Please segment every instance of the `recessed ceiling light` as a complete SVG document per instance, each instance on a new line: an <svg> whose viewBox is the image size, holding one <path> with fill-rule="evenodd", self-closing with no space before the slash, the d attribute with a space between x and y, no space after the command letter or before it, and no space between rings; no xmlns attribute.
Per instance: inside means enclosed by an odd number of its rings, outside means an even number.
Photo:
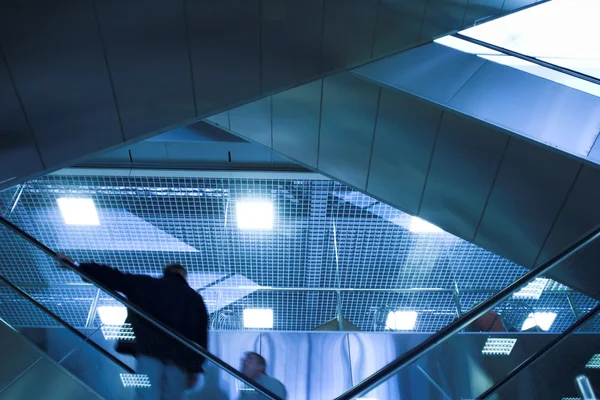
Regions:
<svg viewBox="0 0 600 400"><path fill-rule="evenodd" d="M149 378L147 374L127 374L121 373L120 376L122 383L124 387L145 387L143 388L151 387L151 383Z"/></svg>
<svg viewBox="0 0 600 400"><path fill-rule="evenodd" d="M410 224L409 231L417 233L439 233L444 232L442 229L432 224L417 217L413 216Z"/></svg>
<svg viewBox="0 0 600 400"><path fill-rule="evenodd" d="M108 325L124 325L127 315L127 309L122 306L100 306L96 308L102 324Z"/></svg>
<svg viewBox="0 0 600 400"><path fill-rule="evenodd" d="M132 325L130 323L126 323L121 325L101 325L101 331L105 340L135 340L135 336Z"/></svg>
<svg viewBox="0 0 600 400"><path fill-rule="evenodd" d="M532 299L539 299L547 285L549 280L545 278L537 278L531 282L521 289L513 294L513 298Z"/></svg>
<svg viewBox="0 0 600 400"><path fill-rule="evenodd" d="M517 340L512 338L488 338L482 350L482 354L487 355L509 355L511 352Z"/></svg>
<svg viewBox="0 0 600 400"><path fill-rule="evenodd" d="M587 368L594 369L600 369L600 354L594 354L588 362L585 367Z"/></svg>
<svg viewBox="0 0 600 400"><path fill-rule="evenodd" d="M100 225L99 219L95 205L92 199L80 198L58 198L57 202L65 223L68 225Z"/></svg>
<svg viewBox="0 0 600 400"><path fill-rule="evenodd" d="M413 311L391 311L388 315L386 322L386 329L395 330L413 330L415 326L418 314L417 312Z"/></svg>
<svg viewBox="0 0 600 400"><path fill-rule="evenodd" d="M557 315L556 313L552 312L536 312L534 313L530 313L527 318L524 322L521 329L523 331L537 326L544 331L548 331L552 325Z"/></svg>
<svg viewBox="0 0 600 400"><path fill-rule="evenodd" d="M274 215L273 204L271 201L253 200L241 200L236 202L236 211L237 225L239 229L269 230L273 228L273 223Z"/></svg>
<svg viewBox="0 0 600 400"><path fill-rule="evenodd" d="M256 309L248 308L243 310L243 322L245 328L273 328L273 309Z"/></svg>

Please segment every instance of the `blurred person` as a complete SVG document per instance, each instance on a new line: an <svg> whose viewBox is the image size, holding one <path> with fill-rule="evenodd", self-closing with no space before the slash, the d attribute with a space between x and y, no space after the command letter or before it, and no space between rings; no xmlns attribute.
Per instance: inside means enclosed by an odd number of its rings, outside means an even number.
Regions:
<svg viewBox="0 0 600 400"><path fill-rule="evenodd" d="M265 373L266 369L266 359L259 354L254 352L246 352L242 361L242 373L276 395L285 400L287 395L286 387L281 382ZM266 399L267 397L254 390L249 390L247 391L241 391L240 400L253 400Z"/></svg>
<svg viewBox="0 0 600 400"><path fill-rule="evenodd" d="M78 263L59 253L58 257L61 262L71 262L82 271L109 288L121 293L141 309L179 333L207 349L208 314L202 297L187 284L187 270L181 264L173 264L166 266L160 279L145 275L137 275L121 272L111 267L94 263ZM179 400L183 398L185 390L194 386L198 379L198 373L203 372L204 357L194 352L156 327L134 312L128 312L126 322L132 325L135 340L118 340L116 351L134 356L137 361L136 374L145 374L149 377L151 386L147 388L136 388L136 400Z"/></svg>

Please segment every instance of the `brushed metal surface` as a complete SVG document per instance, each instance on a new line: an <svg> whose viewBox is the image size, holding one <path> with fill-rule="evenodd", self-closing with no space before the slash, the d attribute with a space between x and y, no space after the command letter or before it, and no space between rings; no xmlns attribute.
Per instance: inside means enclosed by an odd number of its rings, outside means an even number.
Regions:
<svg viewBox="0 0 600 400"><path fill-rule="evenodd" d="M507 135L503 134L488 126L448 112L443 115L419 215L426 220L433 221L439 226L464 238L473 238L490 192L508 139Z"/></svg>
<svg viewBox="0 0 600 400"><path fill-rule="evenodd" d="M326 72L368 61L372 53L376 25L378 0L325 0L321 61L321 72Z"/></svg>
<svg viewBox="0 0 600 400"><path fill-rule="evenodd" d="M272 147L272 126L271 97L267 97L229 111L231 130L237 134L243 137L268 147Z"/></svg>
<svg viewBox="0 0 600 400"><path fill-rule="evenodd" d="M26 119L11 82L9 73L0 53L0 105L1 103L0 112L0 182L19 176L28 175L43 168L44 167L38 154L32 134L27 124Z"/></svg>
<svg viewBox="0 0 600 400"><path fill-rule="evenodd" d="M414 44L419 41L422 22L424 17L426 2L425 0L385 0L380 2L377 21L376 32L373 54L375 58L397 52Z"/></svg>
<svg viewBox="0 0 600 400"><path fill-rule="evenodd" d="M486 61L481 58L434 43L430 43L362 66L353 70L354 73L377 83L411 93L437 103L446 104Z"/></svg>
<svg viewBox="0 0 600 400"><path fill-rule="evenodd" d="M38 351L14 330L2 321L0 321L0 358L3 362L0 362L0 393L4 389L16 378L42 357L42 354Z"/></svg>
<svg viewBox="0 0 600 400"><path fill-rule="evenodd" d="M154 0L144 2L142 11L139 2L131 0L120 1L114 0L103 0L96 3L97 12L125 135L127 139L152 132L194 117L195 111L193 98L190 60L186 36L186 25L183 2Z"/></svg>
<svg viewBox="0 0 600 400"><path fill-rule="evenodd" d="M13 383L0 393L0 398L5 399L19 399L70 400L78 400L101 399L98 395L91 391L85 386L68 374L62 370L53 362L47 359L42 358Z"/></svg>
<svg viewBox="0 0 600 400"><path fill-rule="evenodd" d="M532 266L569 191L580 166L578 162L524 141L512 137L506 152L475 239L475 243L501 255L507 256L513 261L528 267Z"/></svg>
<svg viewBox="0 0 600 400"><path fill-rule="evenodd" d="M319 70L323 16L323 0L306 0L302 1L288 0L261 0L262 74L262 92L266 93L305 81L318 74Z"/></svg>
<svg viewBox="0 0 600 400"><path fill-rule="evenodd" d="M261 94L260 75L260 17L258 0L225 0L217 2L208 2L200 0L187 0L186 11L189 34L198 115L202 116L204 113L251 99Z"/></svg>
<svg viewBox="0 0 600 400"><path fill-rule="evenodd" d="M488 61L460 90L449 102L449 106L464 113L570 153L580 157L587 156L597 135L600 124L600 98L510 67Z"/></svg>
<svg viewBox="0 0 600 400"><path fill-rule="evenodd" d="M316 169L319 143L319 128L322 80L318 80L272 96L273 113L272 117L273 129L273 149Z"/></svg>
<svg viewBox="0 0 600 400"><path fill-rule="evenodd" d="M364 190L366 185L378 104L379 88L354 76L350 73L344 73L324 79L322 107L318 168L324 172L356 187Z"/></svg>
<svg viewBox="0 0 600 400"><path fill-rule="evenodd" d="M267 373L272 375L285 385L288 393L288 399L304 399L327 400L333 398L351 387L350 355L346 335L342 333L326 332L318 333L266 332L261 335L261 353L267 360Z"/></svg>
<svg viewBox="0 0 600 400"><path fill-rule="evenodd" d="M412 214L418 213L419 208L438 127L442 112L438 107L418 100L406 94L386 89L382 89L376 129L374 138L372 156L367 187L368 192Z"/></svg>
<svg viewBox="0 0 600 400"><path fill-rule="evenodd" d="M467 6L468 0L428 0L421 32L421 38L435 38L445 34L449 33L462 27Z"/></svg>
<svg viewBox="0 0 600 400"><path fill-rule="evenodd" d="M97 26L91 1L65 1L58 7L43 1L35 0L28 2L12 2L4 4L0 17L0 34L2 49L15 81L16 90L21 98L44 162L46 166L54 166L122 142L123 137L121 132Z"/></svg>

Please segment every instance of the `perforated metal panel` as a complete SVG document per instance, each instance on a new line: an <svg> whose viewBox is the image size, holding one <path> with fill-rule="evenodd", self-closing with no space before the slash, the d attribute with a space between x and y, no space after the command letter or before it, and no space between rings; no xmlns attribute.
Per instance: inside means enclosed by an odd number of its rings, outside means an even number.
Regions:
<svg viewBox="0 0 600 400"><path fill-rule="evenodd" d="M274 312L274 330L310 330L341 315L362 330L381 330L382 312L415 310L418 314L414 331L434 332L456 318L458 305L465 310L503 288L525 273L526 269L444 232L415 232L411 231L412 217L336 182L327 180L167 177L74 176L54 175L31 181L19 188L0 193L0 212L54 250L68 254L81 261L95 260L132 273L159 275L166 264L178 261L188 268L190 285L203 295L212 318L212 329L244 329L243 310L247 308L270 308ZM0 228L0 272L76 327L85 326L96 291L94 287L82 283L75 274L59 269L52 259L4 228ZM562 331L576 319L566 296L571 294L577 313L587 312L597 303L593 300L551 281L540 298L525 300L537 312L550 311L558 314L550 331ZM238 229L236 221L236 201L246 199L272 200L274 207L274 228L262 231ZM17 326L51 326L53 322L30 310L16 294L2 287L0 317ZM99 226L66 225L55 200L62 197L92 198L96 206L100 222ZM97 306L117 304L103 294ZM102 323L97 316L89 320L93 327ZM461 295L452 295L457 287Z"/></svg>

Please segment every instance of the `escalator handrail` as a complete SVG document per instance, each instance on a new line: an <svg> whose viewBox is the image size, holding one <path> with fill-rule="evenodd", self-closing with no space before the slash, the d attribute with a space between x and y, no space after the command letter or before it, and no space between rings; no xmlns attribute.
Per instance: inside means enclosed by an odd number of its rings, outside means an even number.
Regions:
<svg viewBox="0 0 600 400"><path fill-rule="evenodd" d="M118 358L102 347L65 321L60 317L39 302L34 298L3 276L0 274L0 280L7 286L38 308L58 322L62 326L81 339L86 342L120 367L129 373L134 375L135 371Z"/></svg>
<svg viewBox="0 0 600 400"><path fill-rule="evenodd" d="M221 369L253 388L265 396L272 400L282 400L281 398L253 380L242 374L233 367L206 350L202 346L173 330L165 324L157 320L149 314L123 296L98 281L94 278L79 269L77 266L70 262L59 261L57 253L52 250L16 225L2 216L0 216L0 223L15 233L47 254L55 260L63 264L83 278L102 290L129 309L132 310L163 332L167 334L193 351L203 356L208 360L215 364Z"/></svg>

